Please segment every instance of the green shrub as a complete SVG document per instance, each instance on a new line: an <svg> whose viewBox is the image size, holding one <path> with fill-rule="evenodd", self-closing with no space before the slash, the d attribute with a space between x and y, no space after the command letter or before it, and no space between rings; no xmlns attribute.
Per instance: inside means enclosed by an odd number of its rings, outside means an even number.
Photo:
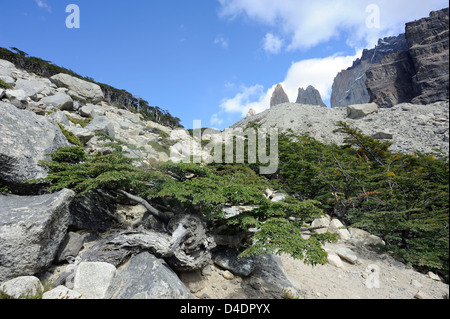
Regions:
<svg viewBox="0 0 450 319"><path fill-rule="evenodd" d="M84 147L83 143L71 132L65 129L65 128L62 124L58 123L59 126L63 134L70 143L77 146L82 147Z"/></svg>
<svg viewBox="0 0 450 319"><path fill-rule="evenodd" d="M76 125L78 124L82 127L84 128L85 127L94 119L92 118L86 118L80 119L73 117L69 115L67 115L68 120Z"/></svg>

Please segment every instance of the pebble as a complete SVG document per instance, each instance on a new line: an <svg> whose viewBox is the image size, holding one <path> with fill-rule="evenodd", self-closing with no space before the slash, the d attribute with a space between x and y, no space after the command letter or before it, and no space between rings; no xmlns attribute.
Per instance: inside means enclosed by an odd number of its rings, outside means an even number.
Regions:
<svg viewBox="0 0 450 319"><path fill-rule="evenodd" d="M222 275L223 277L224 278L228 280L230 280L234 279L234 275L231 272L227 270L228 271L224 271Z"/></svg>
<svg viewBox="0 0 450 319"><path fill-rule="evenodd" d="M419 299L431 299L430 297L423 292L422 291L418 291L414 297L414 298Z"/></svg>

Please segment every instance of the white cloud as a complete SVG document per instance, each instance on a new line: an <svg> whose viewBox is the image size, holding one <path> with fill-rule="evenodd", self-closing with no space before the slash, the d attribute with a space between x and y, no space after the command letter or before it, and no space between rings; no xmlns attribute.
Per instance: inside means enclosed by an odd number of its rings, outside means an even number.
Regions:
<svg viewBox="0 0 450 319"><path fill-rule="evenodd" d="M357 58L361 56L361 50L354 55L347 56L335 55L321 59L308 59L292 63L287 73L283 82L281 83L291 102L296 102L299 88L305 88L310 85L314 86L320 92L323 99L326 103L330 99L331 95L333 81L338 72L349 67ZM239 113L244 118L248 112L252 107L258 114L270 107L270 99L277 84L273 85L270 89L265 90L263 86L259 84L247 87L242 85L239 93L232 98L224 99L220 106L222 112L231 113Z"/></svg>
<svg viewBox="0 0 450 319"><path fill-rule="evenodd" d="M216 113L211 116L210 123L212 126L216 125L221 126L223 123L224 122L222 118L220 118L220 114L218 113Z"/></svg>
<svg viewBox="0 0 450 319"><path fill-rule="evenodd" d="M262 85L257 84L249 87L242 86L240 92L232 98L228 99L224 99L220 105L220 108L224 111L228 113L239 113L246 114L252 108L258 108L259 111L259 105L264 97L264 89Z"/></svg>
<svg viewBox="0 0 450 319"><path fill-rule="evenodd" d="M323 0L319 1L291 0L219 0L220 6L219 17L235 19L243 15L250 20L258 22L273 29L285 39L288 44L286 48L288 51L309 49L321 43L325 43L331 39L346 36L343 40L355 47L365 47L374 45L379 38L389 35L397 35L404 32L405 23L427 16L430 11L441 9L448 6L448 2L444 0L411 0L405 1L379 0L375 2L379 9L379 28L367 24L367 20L374 12L366 9L374 5L374 0Z"/></svg>
<svg viewBox="0 0 450 319"><path fill-rule="evenodd" d="M264 50L269 53L274 54L279 54L283 45L283 40L277 36L276 36L271 33L267 33L265 37L264 38Z"/></svg>
<svg viewBox="0 0 450 319"><path fill-rule="evenodd" d="M222 36L223 35L219 35L215 37L214 44L219 45L223 48L225 49L228 48L229 44L229 41Z"/></svg>
<svg viewBox="0 0 450 319"><path fill-rule="evenodd" d="M47 9L50 13L51 12L51 8L45 0L34 0L36 4L37 4L39 8Z"/></svg>

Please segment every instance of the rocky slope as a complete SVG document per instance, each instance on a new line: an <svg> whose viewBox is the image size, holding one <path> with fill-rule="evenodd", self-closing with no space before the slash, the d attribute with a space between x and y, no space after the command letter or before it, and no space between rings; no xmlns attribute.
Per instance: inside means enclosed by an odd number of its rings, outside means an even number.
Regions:
<svg viewBox="0 0 450 319"><path fill-rule="evenodd" d="M408 49L405 34L402 34L396 37L389 37L379 40L378 44L372 49L367 49L363 51L361 58L355 61L351 67L338 73L333 83L331 99L331 107L343 107L355 104L361 104L370 102L370 97L366 85L366 71L371 67L381 62L387 55L397 52L407 51Z"/></svg>
<svg viewBox="0 0 450 319"><path fill-rule="evenodd" d="M246 118L232 126L234 128L238 127L245 128L251 123L257 124L264 128L276 127L282 130L291 129L296 132L308 134L325 143L334 143L341 144L343 140L343 135L332 132L336 129L335 122L344 121L362 130L364 134L383 139L389 139L393 144L390 150L408 153L417 150L423 152L431 152L435 149L440 149L448 154L449 148L449 101L425 105L415 105L407 103L397 105L389 109L378 108L376 104L353 105L346 108L335 108L331 109L291 103L281 104L254 116Z"/></svg>

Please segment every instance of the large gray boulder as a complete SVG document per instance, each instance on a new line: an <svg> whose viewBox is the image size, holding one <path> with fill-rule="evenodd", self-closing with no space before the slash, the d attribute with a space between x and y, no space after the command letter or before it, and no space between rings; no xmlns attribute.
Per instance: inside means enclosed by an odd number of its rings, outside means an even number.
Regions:
<svg viewBox="0 0 450 319"><path fill-rule="evenodd" d="M115 137L115 133L114 124L110 119L105 116L99 116L95 118L84 128L86 129L93 132L99 132L104 133L110 136L111 137Z"/></svg>
<svg viewBox="0 0 450 319"><path fill-rule="evenodd" d="M74 103L71 97L65 94L61 93L61 94L52 95L41 99L40 102L44 104L44 105L48 105L52 106L61 110L65 110L70 111L74 110Z"/></svg>
<svg viewBox="0 0 450 319"><path fill-rule="evenodd" d="M21 276L31 276L37 274L52 264L60 245L66 234L70 218L68 206L76 194L71 190L66 189L56 193L37 196L0 195L0 283Z"/></svg>
<svg viewBox="0 0 450 319"><path fill-rule="evenodd" d="M33 276L21 276L23 277L18 277L10 280L0 285L0 291L12 298L17 299L22 299L29 298L38 293L38 291L43 291L44 287L38 278Z"/></svg>
<svg viewBox="0 0 450 319"><path fill-rule="evenodd" d="M147 252L144 252L132 258L129 262L118 272L107 292L107 298L112 299L192 299L193 297L185 285L180 280L174 271L171 270L164 260L155 257Z"/></svg>
<svg viewBox="0 0 450 319"><path fill-rule="evenodd" d="M50 160L50 156L46 155L57 150L62 147L70 146L70 144L64 136L56 123L44 117L36 115L32 112L18 109L11 104L0 102L0 125L1 129L0 140L0 180L17 189L17 193L27 193L28 185L23 182L35 179L47 177L47 169L37 163L41 160Z"/></svg>
<svg viewBox="0 0 450 319"><path fill-rule="evenodd" d="M116 267L108 263L100 262L81 262L77 269L74 281L74 291L79 292L85 299L106 299L106 294L116 274Z"/></svg>
<svg viewBox="0 0 450 319"><path fill-rule="evenodd" d="M347 107L347 117L351 119L360 119L366 117L366 116L374 113L378 113L379 109L378 110L378 105L374 103L370 103L366 104L352 105Z"/></svg>
<svg viewBox="0 0 450 319"><path fill-rule="evenodd" d="M31 79L18 79L15 84L15 88L17 89L21 89L25 92L28 97L36 97L38 93L39 94L50 95L51 91L50 87L51 83L48 79L41 79L37 80Z"/></svg>
<svg viewBox="0 0 450 319"><path fill-rule="evenodd" d="M50 80L58 86L66 88L75 92L80 96L93 103L98 103L104 99L104 95L102 91L100 86L96 84L76 78L67 74L60 73L51 77Z"/></svg>
<svg viewBox="0 0 450 319"><path fill-rule="evenodd" d="M11 76L13 71L16 70L15 65L12 63L8 61L0 59L0 76Z"/></svg>

